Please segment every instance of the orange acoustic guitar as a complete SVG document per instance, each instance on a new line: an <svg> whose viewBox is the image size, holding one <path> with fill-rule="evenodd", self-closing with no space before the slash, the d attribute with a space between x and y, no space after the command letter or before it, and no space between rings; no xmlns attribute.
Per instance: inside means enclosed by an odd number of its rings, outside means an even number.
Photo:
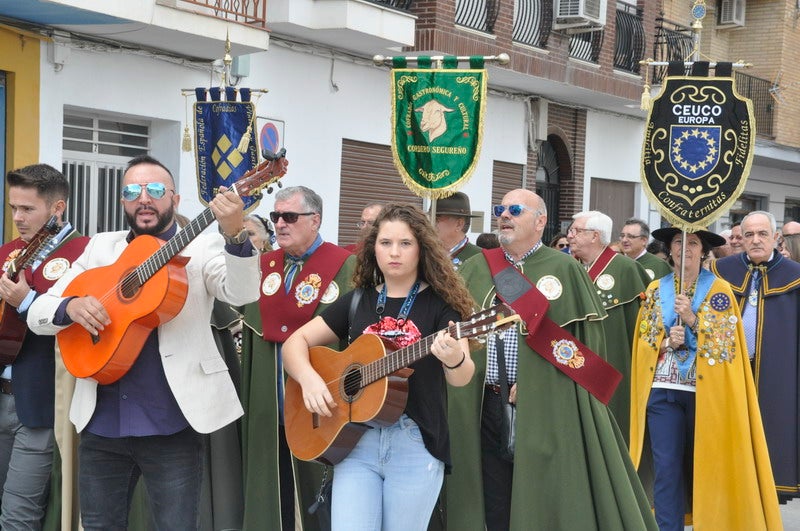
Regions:
<svg viewBox="0 0 800 531"><path fill-rule="evenodd" d="M73 279L63 293L63 297L93 295L104 305L112 323L97 335L90 334L81 325L73 324L58 332L56 336L66 368L73 375L79 378L91 378L102 384L113 383L124 375L134 363L151 331L176 316L184 305L188 289L185 266L189 259L178 254L195 238L215 220L210 207L165 242L153 236L143 235L135 237L114 264L85 271ZM284 157L285 150L281 150L274 158L265 161L239 179L232 187L240 196L250 195L277 181L286 173L288 162Z"/></svg>
<svg viewBox="0 0 800 531"><path fill-rule="evenodd" d="M24 270L30 267L36 262L44 259L56 248L52 243L53 239L61 229L56 216L52 216L37 232L19 254L8 262L6 266L6 274L10 279L15 281ZM3 300L0 300L0 364L8 365L14 362L21 348L27 329L27 325L20 317L17 309Z"/></svg>
<svg viewBox="0 0 800 531"><path fill-rule="evenodd" d="M292 453L299 459L333 465L345 458L368 428L391 426L399 419L405 408L408 391L408 378L414 371L407 366L430 354L430 349L436 334L430 335L407 347L392 351L390 341L373 334L363 334L341 353L322 346L309 348L310 363L324 380L337 404L332 410L333 416L327 417L309 412L304 405L301 386L288 376L285 388L284 411L287 443ZM475 337L503 329L520 319L513 309L503 303L471 316L467 321L448 326L447 331L456 339Z"/></svg>

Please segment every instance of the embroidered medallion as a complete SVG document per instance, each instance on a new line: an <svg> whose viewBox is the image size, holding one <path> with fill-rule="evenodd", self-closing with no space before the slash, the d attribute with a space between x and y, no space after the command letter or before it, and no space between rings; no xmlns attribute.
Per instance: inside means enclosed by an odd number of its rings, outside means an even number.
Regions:
<svg viewBox="0 0 800 531"><path fill-rule="evenodd" d="M279 288L282 281L281 276L278 272L273 272L268 275L264 280L262 284L262 291L266 296L270 296L275 294Z"/></svg>
<svg viewBox="0 0 800 531"><path fill-rule="evenodd" d="M535 287L549 300L556 300L561 296L563 289L562 285L557 277L550 275L545 275L538 280Z"/></svg>
<svg viewBox="0 0 800 531"><path fill-rule="evenodd" d="M722 293L716 293L710 297L709 301L711 306L715 311L719 312L723 312L729 308L731 303L729 298L726 294Z"/></svg>
<svg viewBox="0 0 800 531"><path fill-rule="evenodd" d="M655 274L654 270L645 268L645 271L652 281L653 280L655 279Z"/></svg>
<svg viewBox="0 0 800 531"><path fill-rule="evenodd" d="M596 285L601 289L605 291L611 290L615 286L615 281L612 275L608 274L603 274L596 278Z"/></svg>
<svg viewBox="0 0 800 531"><path fill-rule="evenodd" d="M338 299L340 292L339 288L335 281L332 281L328 286L326 290L323 294L321 299L321 303L325 304L329 304L333 302Z"/></svg>
<svg viewBox="0 0 800 531"><path fill-rule="evenodd" d="M297 301L297 306L301 307L304 305L311 304L319 295L319 289L321 285L321 278L317 273L312 273L297 285L295 289L295 297Z"/></svg>
<svg viewBox="0 0 800 531"><path fill-rule="evenodd" d="M22 250L20 249L15 249L10 252L5 261L2 267L3 271L7 271L10 263L21 254Z"/></svg>
<svg viewBox="0 0 800 531"><path fill-rule="evenodd" d="M275 266L275 260L271 260L269 263L269 267L272 268Z"/></svg>
<svg viewBox="0 0 800 531"><path fill-rule="evenodd" d="M569 366L574 369L579 369L584 365L585 359L581 354L577 346L573 341L564 339L556 341L552 341L551 344L553 348L552 352L558 363Z"/></svg>
<svg viewBox="0 0 800 531"><path fill-rule="evenodd" d="M53 281L61 278L70 267L70 263L67 259L60 257L53 259L46 263L43 269L43 275L45 279Z"/></svg>

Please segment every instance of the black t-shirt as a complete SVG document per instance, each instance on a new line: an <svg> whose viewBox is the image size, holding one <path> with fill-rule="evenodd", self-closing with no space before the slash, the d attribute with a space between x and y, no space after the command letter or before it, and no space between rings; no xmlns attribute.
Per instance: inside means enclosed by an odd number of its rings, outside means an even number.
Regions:
<svg viewBox="0 0 800 531"><path fill-rule="evenodd" d="M448 472L451 466L448 428L446 410L446 383L441 362L431 354L409 365L414 371L408 380L409 390L405 413L419 425L425 446L432 455L444 463ZM340 339L352 342L363 333L366 328L378 322L382 316L396 318L399 313L405 299L388 297L383 314L379 315L376 310L379 293L373 288L367 288L359 301L352 326L348 323L350 306L354 291L347 293L322 312L321 317ZM459 314L434 292L432 288L428 287L418 292L408 317L409 324L404 328L413 328L412 323L417 327L421 339L447 327L450 321L457 322L461 320Z"/></svg>

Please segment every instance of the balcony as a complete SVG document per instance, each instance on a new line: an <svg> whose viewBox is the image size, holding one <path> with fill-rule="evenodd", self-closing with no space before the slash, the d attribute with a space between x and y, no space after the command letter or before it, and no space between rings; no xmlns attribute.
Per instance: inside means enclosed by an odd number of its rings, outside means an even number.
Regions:
<svg viewBox="0 0 800 531"><path fill-rule="evenodd" d="M127 0L123 2L110 2L94 0L3 0L0 4L0 17L46 28L53 28L117 46L126 45L137 48L155 50L199 60L213 60L223 56L226 36L230 35L233 56L267 50L270 36L265 29L265 0Z"/></svg>
<svg viewBox="0 0 800 531"><path fill-rule="evenodd" d="M368 57L377 54L384 54L414 44L416 19L408 10L412 2L407 0L268 0L267 15L272 35L306 42L317 43Z"/></svg>
<svg viewBox="0 0 800 531"><path fill-rule="evenodd" d="M618 3L616 10L616 39L615 44L614 67L638 75L640 71L640 61L644 58L645 48L645 34L642 14L641 10L629 4Z"/></svg>
<svg viewBox="0 0 800 531"><path fill-rule="evenodd" d="M601 30L583 33L571 34L569 44L569 56L574 58L593 63L598 63L601 50L604 38L605 31Z"/></svg>
<svg viewBox="0 0 800 531"><path fill-rule="evenodd" d="M553 12L553 4L551 0L516 0L515 5L512 38L513 42L534 47L545 49L552 28Z"/></svg>
<svg viewBox="0 0 800 531"><path fill-rule="evenodd" d="M471 29L491 34L494 34L494 25L498 16L499 6L499 0L456 0L456 5L455 24Z"/></svg>
<svg viewBox="0 0 800 531"><path fill-rule="evenodd" d="M772 87L772 83L768 80L749 75L739 71L734 72L737 92L742 96L748 98L752 101L754 116L756 123L756 131L757 135L773 139L775 136L773 132L774 114L774 108L775 102L772 97L770 91Z"/></svg>
<svg viewBox="0 0 800 531"><path fill-rule="evenodd" d="M693 49L692 31L690 27L686 26L661 18L656 18L656 38L654 44L654 60L660 62L681 61L687 61L691 56ZM667 67L655 67L654 70L652 83L655 85L660 83L666 75Z"/></svg>

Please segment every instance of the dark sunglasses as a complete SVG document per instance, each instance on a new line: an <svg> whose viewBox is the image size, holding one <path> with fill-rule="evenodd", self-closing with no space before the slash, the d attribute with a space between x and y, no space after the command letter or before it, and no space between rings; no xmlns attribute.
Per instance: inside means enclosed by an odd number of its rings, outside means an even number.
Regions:
<svg viewBox="0 0 800 531"><path fill-rule="evenodd" d="M562 249L568 246L568 244L562 243L558 243L557 246L558 249Z"/></svg>
<svg viewBox="0 0 800 531"><path fill-rule="evenodd" d="M272 211L269 215L273 223L277 223L281 217L287 224L292 224L298 221L299 216L305 216L314 215L316 212L305 212L301 213L291 212L282 212Z"/></svg>
<svg viewBox="0 0 800 531"><path fill-rule="evenodd" d="M126 201L133 201L140 197L143 190L146 190L147 195L153 199L159 199L163 198L167 191L166 186L162 183L155 182L153 183L149 183L144 186L140 184L129 184L123 187L122 192L122 199Z"/></svg>
<svg viewBox="0 0 800 531"><path fill-rule="evenodd" d="M493 206L493 213L495 217L501 217L507 208L511 216L516 217L520 215L523 211L528 210L535 210L531 208L524 205L518 204L507 205L509 206L501 205L497 205Z"/></svg>

